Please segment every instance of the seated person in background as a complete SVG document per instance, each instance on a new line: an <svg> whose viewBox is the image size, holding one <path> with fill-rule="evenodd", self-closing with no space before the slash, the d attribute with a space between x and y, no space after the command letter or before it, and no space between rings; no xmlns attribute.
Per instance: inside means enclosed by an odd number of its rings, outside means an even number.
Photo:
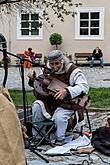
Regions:
<svg viewBox="0 0 110 165"><path fill-rule="evenodd" d="M102 50L98 47L96 47L93 51L92 55L91 58L92 56L91 63L90 67L93 67L94 61L95 60L100 60L100 66L103 67L103 55Z"/></svg>
<svg viewBox="0 0 110 165"><path fill-rule="evenodd" d="M28 48L28 50L30 54L30 58L33 63L36 59L36 56L34 52L32 52L32 48Z"/></svg>
<svg viewBox="0 0 110 165"><path fill-rule="evenodd" d="M28 62L33 60L31 59L34 53L33 51L32 53L32 48L28 48L28 51L25 51L24 54L24 58L28 60L30 61L25 61L24 62L24 66L25 68L29 68L32 67L32 63L30 62Z"/></svg>
<svg viewBox="0 0 110 165"><path fill-rule="evenodd" d="M80 69L71 62L69 60L66 56L64 56L63 52L59 50L53 50L53 51L49 53L48 58L49 62L49 66L51 70L50 75L48 72L48 78L51 78L51 76L61 81L67 85L66 89L62 86L61 85L59 89L56 89L56 92L52 95L44 96L41 94L36 90L35 93L37 100L33 103L32 108L32 118L33 122L45 120L47 118L52 120L55 122L56 130L56 145L60 145L64 144L65 140L65 133L68 125L68 121L75 113L75 111L74 106L71 106L71 100L82 94L85 95L88 93L89 89L87 81L84 75ZM30 85L32 86L32 78L33 77L29 76ZM45 73L45 68L43 73L46 77L47 71Z"/></svg>

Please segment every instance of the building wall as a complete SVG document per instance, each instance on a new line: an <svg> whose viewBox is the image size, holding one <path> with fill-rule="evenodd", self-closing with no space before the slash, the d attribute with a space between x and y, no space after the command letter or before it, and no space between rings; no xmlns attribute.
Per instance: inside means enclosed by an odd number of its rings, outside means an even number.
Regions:
<svg viewBox="0 0 110 165"><path fill-rule="evenodd" d="M17 40L16 20L16 15L10 16L5 15L4 18L1 19L0 24L0 32L6 37L7 43L7 51L11 52L15 54L17 53L21 53L29 47L32 47L35 52L42 52L43 55L46 55L52 50L56 48L50 44L49 39L50 35L55 32L59 33L61 34L63 38L63 43L58 47L65 53L72 54L74 61L74 53L77 52L92 52L95 47L98 46L103 50L104 56L104 62L106 63L110 63L110 54L109 56L110 48L110 44L109 46L110 38L110 15L109 0L102 0L98 1L92 0L86 0L80 1L76 0L76 3L81 2L82 2L82 7L103 7L105 8L105 12L104 17L105 17L104 24L104 40L76 40L75 37L75 20L74 18L70 16L66 16L65 18L65 22L64 23L57 19L51 11L51 23L55 24L53 28L51 28L49 23L45 22L44 21L43 34L43 39L39 40ZM72 8L73 12L75 9L75 4ZM16 58L11 57L13 61ZM2 53L0 53L1 54L0 58L2 57Z"/></svg>

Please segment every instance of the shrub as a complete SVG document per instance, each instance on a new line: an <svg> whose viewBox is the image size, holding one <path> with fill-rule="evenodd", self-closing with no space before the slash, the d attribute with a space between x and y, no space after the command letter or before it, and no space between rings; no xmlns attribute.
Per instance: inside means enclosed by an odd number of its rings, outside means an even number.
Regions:
<svg viewBox="0 0 110 165"><path fill-rule="evenodd" d="M51 34L49 39L51 44L51 45L55 45L56 47L56 49L58 49L58 45L62 44L63 40L61 35L57 33L52 33L54 34Z"/></svg>

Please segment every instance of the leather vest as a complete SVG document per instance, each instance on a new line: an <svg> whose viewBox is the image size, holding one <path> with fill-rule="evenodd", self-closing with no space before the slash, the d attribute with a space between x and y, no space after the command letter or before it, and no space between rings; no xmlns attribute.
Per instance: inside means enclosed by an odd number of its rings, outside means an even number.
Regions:
<svg viewBox="0 0 110 165"><path fill-rule="evenodd" d="M45 106L47 112L52 116L54 112L56 109L56 108L61 107L62 107L62 103L60 102L63 102L59 100L55 100L53 96L51 95L44 97L46 96L43 96L35 91L34 93L36 97L38 100L42 100ZM68 70L67 72L60 74L55 74L51 76L53 76L59 80L60 80L68 85L69 85L69 79L70 75L75 68L76 70L77 66L73 64L72 64ZM65 105L65 103L64 105L63 103L63 109ZM67 105L67 102L66 104Z"/></svg>

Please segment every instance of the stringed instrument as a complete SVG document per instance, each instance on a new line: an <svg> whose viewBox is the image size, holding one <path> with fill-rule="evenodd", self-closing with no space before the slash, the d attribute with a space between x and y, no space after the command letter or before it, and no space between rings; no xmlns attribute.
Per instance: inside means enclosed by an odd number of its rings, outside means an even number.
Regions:
<svg viewBox="0 0 110 165"><path fill-rule="evenodd" d="M54 97L51 97L51 95L54 96L54 94L58 91L55 89L66 88L68 85L67 84L58 79L53 75L48 75L50 76L43 74L39 76L34 78L34 84L33 82L34 92L35 96L39 99L38 95L36 94L41 94L39 95L43 98L43 102L45 102L45 104L50 104L52 100ZM84 94L82 95L81 93L81 95L74 99L63 98L65 99L61 100L58 100L60 99L56 100L54 99L54 103L51 104L54 106L55 109L55 106L65 108L63 109L68 109L76 111L78 111L79 117L80 115L79 119L81 122L84 118L84 114L83 113L86 109L86 108L89 103L91 98L88 96ZM50 96L49 98L50 100L51 98L50 103L45 100L46 98L47 100L48 96Z"/></svg>
<svg viewBox="0 0 110 165"><path fill-rule="evenodd" d="M59 89L66 88L68 85L52 76L50 77L49 78L44 76L45 75L41 75L37 77L34 82L34 87L35 91L44 96L52 95L56 93L58 91L55 89Z"/></svg>
<svg viewBox="0 0 110 165"><path fill-rule="evenodd" d="M34 90L38 93L46 97L46 96L53 95L57 92L57 88L58 89L66 88L68 85L60 80L56 78L53 76L46 77L46 76L42 74L43 75L41 75L36 78L35 77L34 84ZM84 96L87 98L89 97L85 95L85 94L83 95L78 96L78 100L79 99L78 101L79 103ZM70 99L70 100L72 103L75 102ZM64 100L65 102L65 99Z"/></svg>

